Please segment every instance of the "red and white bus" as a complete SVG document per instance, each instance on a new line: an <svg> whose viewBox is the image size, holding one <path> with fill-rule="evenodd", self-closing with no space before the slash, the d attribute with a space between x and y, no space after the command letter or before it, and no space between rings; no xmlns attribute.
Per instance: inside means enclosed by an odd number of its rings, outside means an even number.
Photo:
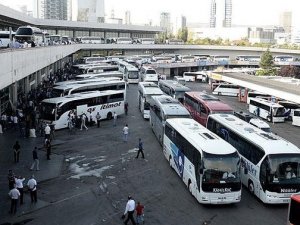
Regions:
<svg viewBox="0 0 300 225"><path fill-rule="evenodd" d="M193 119L200 123L201 125L206 126L208 115L211 114L218 113L233 114L234 110L231 107L214 96L208 94L204 92L186 92L184 96L184 105L190 113Z"/></svg>

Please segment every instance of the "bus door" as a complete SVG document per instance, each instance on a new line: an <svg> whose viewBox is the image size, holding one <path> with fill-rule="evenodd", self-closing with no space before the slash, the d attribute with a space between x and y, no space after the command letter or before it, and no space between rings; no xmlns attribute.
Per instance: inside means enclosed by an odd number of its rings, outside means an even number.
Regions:
<svg viewBox="0 0 300 225"><path fill-rule="evenodd" d="M79 116L83 114L83 113L87 114L88 108L87 104L85 105L81 105L76 107L77 116Z"/></svg>

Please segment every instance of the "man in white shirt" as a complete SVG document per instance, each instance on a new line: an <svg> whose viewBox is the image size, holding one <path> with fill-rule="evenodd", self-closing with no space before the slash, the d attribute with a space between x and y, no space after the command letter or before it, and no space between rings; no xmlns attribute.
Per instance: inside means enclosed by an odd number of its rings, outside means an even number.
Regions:
<svg viewBox="0 0 300 225"><path fill-rule="evenodd" d="M45 131L45 139L48 139L49 141L50 137L51 129L49 125L50 124L47 124L44 131Z"/></svg>
<svg viewBox="0 0 300 225"><path fill-rule="evenodd" d="M25 178L23 178L20 176L17 178L15 178L15 185L20 194L20 203L22 206L23 202L23 183L25 180Z"/></svg>
<svg viewBox="0 0 300 225"><path fill-rule="evenodd" d="M35 179L34 180L34 175L32 175L30 180L29 180L27 184L29 191L30 189L31 202L34 203L32 202L37 202L37 187L36 189L37 183Z"/></svg>
<svg viewBox="0 0 300 225"><path fill-rule="evenodd" d="M86 125L86 118L87 118L85 114L83 113L81 116L81 129L79 130L82 130L83 126L87 131L88 129Z"/></svg>
<svg viewBox="0 0 300 225"><path fill-rule="evenodd" d="M11 207L10 212L11 214L15 214L17 210L17 205L18 199L20 195L20 193L16 188L15 186L13 189L12 188L8 194L10 196L11 200Z"/></svg>
<svg viewBox="0 0 300 225"><path fill-rule="evenodd" d="M127 218L124 222L125 225L127 225L128 221L131 220L132 224L135 225L136 225L136 223L133 216L134 215L135 207L135 202L130 195L129 197L128 195L128 200L126 206L125 211L122 218L126 218L125 217L127 213Z"/></svg>
<svg viewBox="0 0 300 225"><path fill-rule="evenodd" d="M129 129L127 123L123 129L123 138L124 142L127 142L128 141L128 137Z"/></svg>

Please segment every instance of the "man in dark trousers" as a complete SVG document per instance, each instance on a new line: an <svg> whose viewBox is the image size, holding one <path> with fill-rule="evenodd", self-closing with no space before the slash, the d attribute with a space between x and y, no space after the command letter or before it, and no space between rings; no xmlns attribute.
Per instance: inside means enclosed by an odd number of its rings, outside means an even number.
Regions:
<svg viewBox="0 0 300 225"><path fill-rule="evenodd" d="M15 214L17 210L17 206L18 200L20 196L20 192L18 191L16 187L13 188L13 190L12 188L8 194L10 196L11 200L11 207L10 212L11 214Z"/></svg>
<svg viewBox="0 0 300 225"><path fill-rule="evenodd" d="M143 147L143 143L140 137L139 139L138 148L138 152L136 158L138 158L140 153L142 154L142 158L144 159L145 157L144 156Z"/></svg>
<svg viewBox="0 0 300 225"><path fill-rule="evenodd" d="M20 145L19 144L17 140L13 147L14 151L14 161L15 163L19 162L20 149Z"/></svg>
<svg viewBox="0 0 300 225"><path fill-rule="evenodd" d="M126 213L127 215L128 213L127 218L124 222L125 225L127 225L128 221L131 220L131 222L133 225L137 225L136 224L135 220L133 216L135 211L135 202L130 195L129 197L128 195L128 200L126 206L124 214L123 213L122 218L123 220L126 216Z"/></svg>
<svg viewBox="0 0 300 225"><path fill-rule="evenodd" d="M124 105L125 115L128 115L128 106L129 106L127 102L126 101Z"/></svg>
<svg viewBox="0 0 300 225"><path fill-rule="evenodd" d="M47 140L46 143L46 147L45 145L46 149L47 160L50 160L51 150L51 145L50 140Z"/></svg>
<svg viewBox="0 0 300 225"><path fill-rule="evenodd" d="M101 116L99 112L98 111L96 115L97 125L98 129L100 126L100 124Z"/></svg>

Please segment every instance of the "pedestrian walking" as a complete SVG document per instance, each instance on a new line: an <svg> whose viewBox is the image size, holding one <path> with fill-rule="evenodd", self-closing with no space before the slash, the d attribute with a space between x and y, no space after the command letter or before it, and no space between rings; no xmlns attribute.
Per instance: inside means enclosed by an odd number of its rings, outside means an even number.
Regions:
<svg viewBox="0 0 300 225"><path fill-rule="evenodd" d="M117 116L116 112L114 112L113 117L113 125L115 128L117 120Z"/></svg>
<svg viewBox="0 0 300 225"><path fill-rule="evenodd" d="M20 146L18 141L17 140L13 147L14 153L14 161L15 163L19 162L20 150Z"/></svg>
<svg viewBox="0 0 300 225"><path fill-rule="evenodd" d="M11 214L15 214L17 211L17 204L20 194L20 193L15 186L14 188L9 191L8 195L10 196L11 200L11 205L10 212Z"/></svg>
<svg viewBox="0 0 300 225"><path fill-rule="evenodd" d="M31 199L31 203L36 202L37 202L37 182L34 177L34 175L32 175L30 180L28 181L27 185L30 192Z"/></svg>
<svg viewBox="0 0 300 225"><path fill-rule="evenodd" d="M135 211L136 209L136 216L137 214L136 219L136 223L137 225L144 224L144 206L138 202Z"/></svg>
<svg viewBox="0 0 300 225"><path fill-rule="evenodd" d="M88 129L86 125L86 115L83 113L81 116L81 129L79 130L82 130L83 126L87 131Z"/></svg>
<svg viewBox="0 0 300 225"><path fill-rule="evenodd" d="M124 142L127 142L128 141L128 137L129 129L127 123L123 129L123 138Z"/></svg>
<svg viewBox="0 0 300 225"><path fill-rule="evenodd" d="M143 147L143 143L140 137L139 139L138 148L138 152L136 158L138 158L140 153L142 154L142 158L144 159L145 157L144 156Z"/></svg>
<svg viewBox="0 0 300 225"><path fill-rule="evenodd" d="M100 126L100 124L101 116L99 112L98 111L96 115L97 125L98 129Z"/></svg>
<svg viewBox="0 0 300 225"><path fill-rule="evenodd" d="M8 171L8 175L7 179L8 177L8 182L9 190L13 189L15 184L15 176L12 170L10 170Z"/></svg>
<svg viewBox="0 0 300 225"><path fill-rule="evenodd" d="M128 106L129 106L127 102L126 101L124 105L125 115L128 115Z"/></svg>
<svg viewBox="0 0 300 225"><path fill-rule="evenodd" d="M125 211L122 217L124 219L126 216L127 214L127 218L124 222L125 225L127 225L128 221L130 220L133 225L136 225L136 223L134 219L135 206L135 202L130 195L129 197L128 195L128 200L126 206Z"/></svg>
<svg viewBox="0 0 300 225"><path fill-rule="evenodd" d="M47 160L50 160L51 150L51 144L50 140L47 140L45 145L46 149L46 152Z"/></svg>
<svg viewBox="0 0 300 225"><path fill-rule="evenodd" d="M39 169L39 162L37 150L37 147L35 147L32 152L33 162L30 168L30 170L34 170L34 167L36 167L36 171L40 170Z"/></svg>
<svg viewBox="0 0 300 225"><path fill-rule="evenodd" d="M20 203L22 206L23 202L23 197L24 193L23 188L23 183L25 180L26 179L21 177L23 176L19 176L18 178L15 178L15 186L19 192L20 194Z"/></svg>
<svg viewBox="0 0 300 225"><path fill-rule="evenodd" d="M48 139L49 141L50 137L51 129L49 125L50 124L46 124L46 126L44 130L45 135L45 139Z"/></svg>

